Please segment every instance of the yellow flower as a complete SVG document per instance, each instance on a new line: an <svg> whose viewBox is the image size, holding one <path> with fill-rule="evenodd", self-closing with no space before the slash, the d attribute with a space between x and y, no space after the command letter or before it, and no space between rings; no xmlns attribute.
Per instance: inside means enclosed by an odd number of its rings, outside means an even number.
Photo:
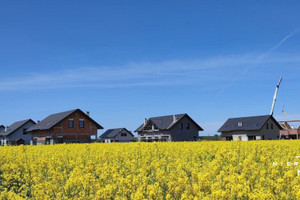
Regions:
<svg viewBox="0 0 300 200"><path fill-rule="evenodd" d="M149 199L258 199L300 199L300 177L298 173L300 165L293 165L300 160L294 157L300 154L300 141L262 141L240 142L219 142L138 143L120 144L116 143L108 144L67 144L47 146L10 146L0 147L0 199L136 199L140 200Z"/></svg>

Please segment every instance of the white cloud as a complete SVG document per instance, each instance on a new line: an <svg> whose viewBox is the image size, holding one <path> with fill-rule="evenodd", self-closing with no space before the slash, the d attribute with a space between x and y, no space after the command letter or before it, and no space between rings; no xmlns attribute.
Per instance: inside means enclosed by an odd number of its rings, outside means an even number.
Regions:
<svg viewBox="0 0 300 200"><path fill-rule="evenodd" d="M39 89L67 88L88 87L106 88L125 87L152 86L159 85L198 84L203 86L207 85L211 85L211 82L220 83L219 88L222 88L233 77L238 77L243 69L247 69L254 61L257 55L240 55L222 56L205 59L192 60L156 62L156 63L147 62L143 63L131 63L121 66L112 66L86 67L70 69L64 69L53 72L52 71L37 73L31 73L18 77L9 77L0 80L0 91L10 90ZM267 57L261 62L264 66L268 66L273 63L300 62L300 56L276 56L272 57Z"/></svg>

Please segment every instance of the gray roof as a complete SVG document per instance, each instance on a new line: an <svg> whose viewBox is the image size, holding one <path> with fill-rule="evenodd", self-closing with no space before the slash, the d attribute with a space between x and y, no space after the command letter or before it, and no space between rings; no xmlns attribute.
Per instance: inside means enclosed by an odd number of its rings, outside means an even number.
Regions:
<svg viewBox="0 0 300 200"><path fill-rule="evenodd" d="M2 131L3 132L5 128L5 126L4 125L0 125L0 136Z"/></svg>
<svg viewBox="0 0 300 200"><path fill-rule="evenodd" d="M203 130L189 115L185 114L176 114L175 117L176 117L176 121L174 123L174 115L161 116L157 117L153 117L149 118L146 122L146 125L150 124L148 123L153 123L153 124L157 129L162 130L168 130L170 129L176 124L184 117L186 116L187 117L195 124L200 131L204 131ZM135 132L142 131L144 126L144 124L142 124L142 125L138 127L135 131Z"/></svg>
<svg viewBox="0 0 300 200"><path fill-rule="evenodd" d="M117 128L113 129L109 129L103 133L100 137L101 138L113 138L119 134L122 130L125 130L133 136L133 134L125 128Z"/></svg>
<svg viewBox="0 0 300 200"><path fill-rule="evenodd" d="M279 129L283 129L282 128L274 118L273 116L269 115L264 115L260 116L243 117L237 118L229 118L222 126L218 131L219 132L225 132L242 130L245 131L253 131L262 129L266 122L271 118L275 123L278 127ZM239 121L240 122L242 122L242 126L238 126Z"/></svg>
<svg viewBox="0 0 300 200"><path fill-rule="evenodd" d="M50 115L26 131L28 132L38 130L47 130L51 128L61 121L63 120L70 115L75 112L78 111L82 113L89 119L94 123L95 123L98 129L103 129L103 127L96 122L91 118L79 109L75 109L67 111L58 113L57 113Z"/></svg>
<svg viewBox="0 0 300 200"><path fill-rule="evenodd" d="M28 122L31 121L35 124L35 122L34 121L30 119L25 119L27 120L23 120L15 122L9 126L8 126L7 130L0 133L0 135L5 136L12 134L14 132L24 125Z"/></svg>

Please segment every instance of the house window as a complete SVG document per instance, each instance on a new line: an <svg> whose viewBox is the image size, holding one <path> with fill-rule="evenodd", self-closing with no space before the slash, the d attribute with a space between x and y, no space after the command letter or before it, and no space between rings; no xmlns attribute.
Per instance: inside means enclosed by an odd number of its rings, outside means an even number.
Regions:
<svg viewBox="0 0 300 200"><path fill-rule="evenodd" d="M63 136L57 136L57 143L59 144L63 143Z"/></svg>
<svg viewBox="0 0 300 200"><path fill-rule="evenodd" d="M27 128L23 128L23 135L26 135L27 133L26 134Z"/></svg>
<svg viewBox="0 0 300 200"><path fill-rule="evenodd" d="M48 145L51 144L51 136L46 136L45 143L46 144Z"/></svg>
<svg viewBox="0 0 300 200"><path fill-rule="evenodd" d="M79 122L79 128L84 128L84 119L80 119Z"/></svg>
<svg viewBox="0 0 300 200"><path fill-rule="evenodd" d="M74 128L74 120L73 119L69 119L68 122L68 128Z"/></svg>
<svg viewBox="0 0 300 200"><path fill-rule="evenodd" d="M275 128L273 127L273 123L271 123L271 129Z"/></svg>
<svg viewBox="0 0 300 200"><path fill-rule="evenodd" d="M256 136L248 136L248 140L256 140Z"/></svg>
<svg viewBox="0 0 300 200"><path fill-rule="evenodd" d="M183 123L180 123L180 129L183 129Z"/></svg>
<svg viewBox="0 0 300 200"><path fill-rule="evenodd" d="M188 123L187 125L187 129L190 129L190 124Z"/></svg>
<svg viewBox="0 0 300 200"><path fill-rule="evenodd" d="M127 135L127 133L123 133L125 132L121 133L122 138L123 137L126 137Z"/></svg>
<svg viewBox="0 0 300 200"><path fill-rule="evenodd" d="M266 125L266 129L269 129L269 124L267 123Z"/></svg>
<svg viewBox="0 0 300 200"><path fill-rule="evenodd" d="M232 141L233 139L233 137L231 136L227 136L226 139L226 141Z"/></svg>
<svg viewBox="0 0 300 200"><path fill-rule="evenodd" d="M243 122L238 122L238 127L242 127L243 126Z"/></svg>

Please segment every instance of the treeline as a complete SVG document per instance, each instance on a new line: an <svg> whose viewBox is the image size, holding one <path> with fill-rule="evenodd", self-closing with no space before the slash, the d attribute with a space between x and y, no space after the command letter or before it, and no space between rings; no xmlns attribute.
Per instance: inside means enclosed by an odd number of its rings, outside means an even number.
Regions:
<svg viewBox="0 0 300 200"><path fill-rule="evenodd" d="M221 140L221 136L217 134L216 134L212 136L199 136L199 140L202 141L202 140L209 141L220 141Z"/></svg>

